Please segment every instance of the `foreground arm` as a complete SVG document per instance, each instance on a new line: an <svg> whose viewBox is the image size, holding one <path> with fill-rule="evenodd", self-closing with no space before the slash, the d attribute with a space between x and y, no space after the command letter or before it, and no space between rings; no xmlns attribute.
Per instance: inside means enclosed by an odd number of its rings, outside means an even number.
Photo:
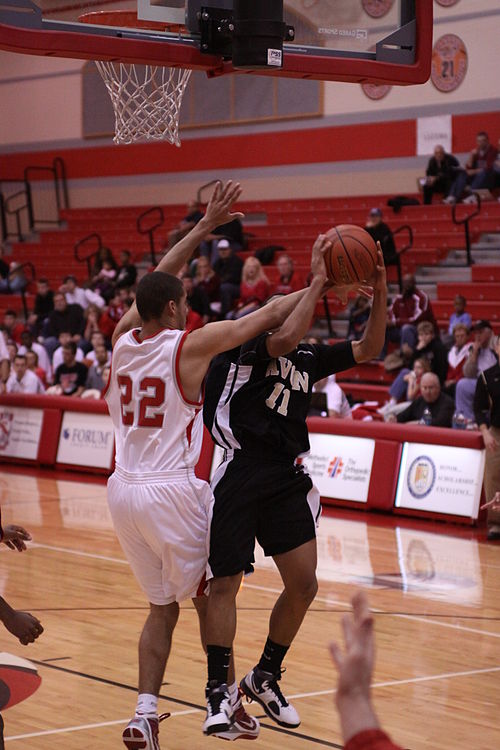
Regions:
<svg viewBox="0 0 500 750"><path fill-rule="evenodd" d="M330 644L330 653L338 671L338 683L336 695L336 703L340 718L343 738L345 743L345 750L399 750L380 729L378 720L371 702L371 684L375 653L373 623L366 596L360 592L355 595L352 600L353 613L343 617L342 624L345 645L344 652L338 643Z"/></svg>
<svg viewBox="0 0 500 750"><path fill-rule="evenodd" d="M357 363L364 362L379 356L381 350L384 344L387 318L387 290L386 273L381 250L380 243L377 243L378 247L378 263L372 283L374 292L371 312L361 340L352 342L352 349L354 358Z"/></svg>
<svg viewBox="0 0 500 750"><path fill-rule="evenodd" d="M243 214L230 212L233 206L240 196L242 189L239 183L228 181L225 186L218 182L211 196L205 215L184 238L177 243L159 262L155 270L174 275L178 273L185 263L189 261L192 255L201 242L207 237L214 228L229 222L236 218L243 218ZM112 336L112 345L123 333L141 324L135 301L131 308L119 321Z"/></svg>

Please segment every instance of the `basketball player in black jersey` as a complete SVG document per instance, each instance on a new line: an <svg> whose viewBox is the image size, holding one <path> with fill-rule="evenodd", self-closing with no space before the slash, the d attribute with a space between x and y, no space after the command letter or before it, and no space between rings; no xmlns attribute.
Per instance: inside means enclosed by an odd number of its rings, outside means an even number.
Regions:
<svg viewBox="0 0 500 750"><path fill-rule="evenodd" d="M378 266L369 284L373 287L373 303L368 323L361 341L346 341L332 346L299 344L308 329L314 305L304 296L279 330L260 336L236 349L217 356L213 362L206 382L204 420L215 442L225 449L225 456L213 479L215 502L211 531L209 563L214 576L209 597L206 628L208 663L207 714L221 732L230 719L225 716L227 671L236 629L236 597L243 573L252 569L255 538L268 556L272 556L283 580L284 588L271 613L268 638L259 662L241 681L240 687L248 697L260 703L269 717L283 727L298 727L300 716L282 693L279 686L282 662L317 591L316 567L317 557L315 528L320 514L319 494L306 472L296 464L296 457L310 449L306 420L314 383L332 374L349 368L378 356L384 343L386 319L387 288L383 258L379 245ZM312 284L319 288L325 279L318 278L324 270L315 273Z"/></svg>

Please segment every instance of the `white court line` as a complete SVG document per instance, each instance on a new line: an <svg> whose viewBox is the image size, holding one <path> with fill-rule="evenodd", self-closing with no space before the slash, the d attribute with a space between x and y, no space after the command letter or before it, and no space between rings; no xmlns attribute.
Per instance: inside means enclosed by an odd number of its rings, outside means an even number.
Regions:
<svg viewBox="0 0 500 750"><path fill-rule="evenodd" d="M420 677L376 683L372 685L372 689L385 687L427 682L466 676L471 676L481 674L496 672L500 672L500 667L495 667L473 670ZM117 720L92 724L81 725L53 730L45 730L38 732L14 736L5 738L5 741L11 741L28 738L83 730L111 726L119 724L126 724L129 718L122 720ZM288 696L289 699L293 700L323 696L328 695L332 695L337 691L334 689L296 694ZM172 712L171 717L202 712L205 709L188 709L183 711Z"/></svg>
<svg viewBox="0 0 500 750"><path fill-rule="evenodd" d="M392 616L399 618L455 630L496 638L500 639L500 633L460 625L447 622L442 622L435 619L398 613ZM128 565L128 562L124 559L103 556L93 553L88 553L73 549L42 544L33 543L31 546L64 553ZM282 589L260 586L248 583L244 583L244 588L248 588L261 591L265 593L281 594ZM323 597L316 597L314 601L326 604L336 604L344 607L349 611L351 606L350 603ZM373 613L385 613L384 610L373 608ZM456 619L460 619L460 615L456 615Z"/></svg>
<svg viewBox="0 0 500 750"><path fill-rule="evenodd" d="M5 738L5 741L11 741L35 737L47 735L59 734L69 732L81 731L83 730L111 726L121 724L126 725L130 720L130 715L125 719L123 719L97 723L80 725L69 727L30 733L8 737ZM187 709L187 710L175 712L171 712L170 718L199 712L201 709Z"/></svg>

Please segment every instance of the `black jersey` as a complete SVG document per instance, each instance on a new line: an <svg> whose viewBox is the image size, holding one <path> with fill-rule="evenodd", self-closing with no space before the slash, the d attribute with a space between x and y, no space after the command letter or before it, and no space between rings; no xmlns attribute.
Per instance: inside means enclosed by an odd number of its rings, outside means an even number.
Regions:
<svg viewBox="0 0 500 750"><path fill-rule="evenodd" d="M343 342L332 346L301 344L290 353L275 359L268 354L266 343L267 333L238 348L220 355L213 360L207 377L204 406L204 422L214 441L224 449L242 450L247 454L272 460L293 459L310 449L306 421L314 382L332 374L355 366L351 342Z"/></svg>

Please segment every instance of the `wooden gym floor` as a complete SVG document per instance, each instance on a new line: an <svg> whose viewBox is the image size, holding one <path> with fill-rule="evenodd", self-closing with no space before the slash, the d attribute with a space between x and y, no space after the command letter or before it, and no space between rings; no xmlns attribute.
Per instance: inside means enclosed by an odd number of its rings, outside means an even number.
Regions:
<svg viewBox="0 0 500 750"><path fill-rule="evenodd" d="M403 747L420 750L424 748L494 750L500 747L500 544L485 544L483 535L470 530L430 523L390 519L337 510L334 516L322 519L319 538L319 593L288 656L282 686L301 714L303 724L295 731L285 731L264 718L258 746L264 750L286 747L290 750L342 747L339 724L333 705L335 676L327 651L328 641L340 636L340 619L355 588L366 587L375 612L378 650L373 695L383 725ZM28 527L35 540L22 556L3 547L0 552L0 592L14 607L35 613L46 629L36 644L23 648L5 629L0 630L1 649L35 661L43 682L32 698L4 712L8 750L104 750L121 747L121 730L133 714L135 703L137 641L148 607L128 568L114 534L107 509L104 482L76 481L74 476L1 467L0 498L4 523L15 522ZM202 736L205 660L199 645L196 616L190 603L183 605L159 709L173 714L161 727L160 739L165 750L193 750L220 745L220 740ZM256 662L266 635L269 612L281 588L274 568L259 557L256 573L247 579L238 597L237 669L240 676ZM261 716L262 712L252 705L249 710Z"/></svg>

